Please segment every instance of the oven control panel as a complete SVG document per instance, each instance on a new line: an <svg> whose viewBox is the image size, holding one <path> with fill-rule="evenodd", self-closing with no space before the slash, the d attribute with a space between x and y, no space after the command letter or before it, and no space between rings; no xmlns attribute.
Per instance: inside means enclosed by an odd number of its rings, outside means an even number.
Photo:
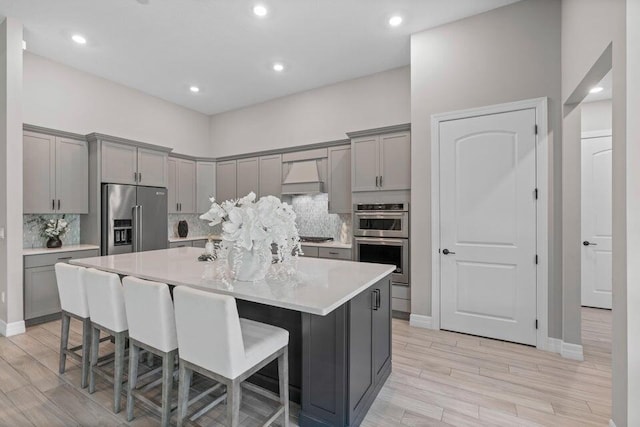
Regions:
<svg viewBox="0 0 640 427"><path fill-rule="evenodd" d="M356 204L353 209L357 212L358 211L404 211L402 212L408 211L408 204L404 203L395 203L391 204Z"/></svg>

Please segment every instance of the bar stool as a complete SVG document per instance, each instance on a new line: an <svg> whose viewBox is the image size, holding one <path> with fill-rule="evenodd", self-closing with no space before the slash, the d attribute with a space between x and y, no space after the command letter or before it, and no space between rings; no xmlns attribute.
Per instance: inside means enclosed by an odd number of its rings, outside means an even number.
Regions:
<svg viewBox="0 0 640 427"><path fill-rule="evenodd" d="M129 328L129 369L127 393L127 417L129 422L133 419L134 399L142 401L161 414L161 423L163 427L169 425L171 409L171 398L174 368L178 349L173 305L168 285L139 279L132 277L124 277L123 282L126 312ZM146 397L136 389L138 378L138 368L140 348L162 358L162 397L160 406ZM153 381L144 387L143 392L157 385L159 381Z"/></svg>
<svg viewBox="0 0 640 427"><path fill-rule="evenodd" d="M61 317L61 333L60 350L59 371L62 375L66 369L66 360L68 356L80 362L82 367L81 382L81 387L86 389L88 380L90 357L89 358L91 322L90 321L86 290L83 281L85 268L74 266L64 263L55 263L56 280L62 312ZM68 349L70 321L72 317L82 322L83 327L82 338L82 344ZM81 356L76 352L81 349Z"/></svg>
<svg viewBox="0 0 640 427"><path fill-rule="evenodd" d="M114 390L114 414L120 411L123 380L125 345L128 333L128 324L125 309L124 292L118 275L90 268L85 271L85 281L90 312L92 329L91 346L91 368L89 374L89 393L93 393L95 389L95 374L99 374L109 382L113 382ZM115 354L113 379L108 374L98 366L98 357L101 331L105 332L115 338Z"/></svg>
<svg viewBox="0 0 640 427"><path fill-rule="evenodd" d="M179 369L178 426L182 426L188 410L190 384L193 371L226 385L227 391L227 426L237 427L239 423L240 387L245 380L269 363L277 358L279 377L279 397L254 385L244 384L245 388L255 391L265 397L272 398L280 403L279 408L270 416L264 425L270 424L280 416L284 416L284 427L289 425L288 367L288 349L289 333L284 329L246 319L239 319L235 299L229 296L177 286L174 291L175 315L180 356Z"/></svg>

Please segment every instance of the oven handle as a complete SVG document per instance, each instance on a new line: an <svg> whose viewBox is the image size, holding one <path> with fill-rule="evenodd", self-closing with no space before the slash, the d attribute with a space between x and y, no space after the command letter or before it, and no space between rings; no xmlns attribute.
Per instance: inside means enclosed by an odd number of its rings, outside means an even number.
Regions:
<svg viewBox="0 0 640 427"><path fill-rule="evenodd" d="M405 217L407 213L407 212L371 212L357 212L356 211L355 216L359 217L370 218L384 218L395 217L401 219Z"/></svg>
<svg viewBox="0 0 640 427"><path fill-rule="evenodd" d="M378 238L356 237L354 239L356 243L360 242L377 243L375 244L394 246L404 246L407 239L400 239Z"/></svg>

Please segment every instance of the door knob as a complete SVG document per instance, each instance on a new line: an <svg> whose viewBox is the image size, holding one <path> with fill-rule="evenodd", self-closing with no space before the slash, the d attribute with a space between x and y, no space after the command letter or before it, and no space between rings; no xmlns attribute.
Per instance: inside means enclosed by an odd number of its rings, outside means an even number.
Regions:
<svg viewBox="0 0 640 427"><path fill-rule="evenodd" d="M443 249L442 252L444 255L455 254L455 252L452 252L447 249Z"/></svg>
<svg viewBox="0 0 640 427"><path fill-rule="evenodd" d="M598 244L596 243L592 243L588 241L584 240L586 241L583 241L583 246L594 246Z"/></svg>

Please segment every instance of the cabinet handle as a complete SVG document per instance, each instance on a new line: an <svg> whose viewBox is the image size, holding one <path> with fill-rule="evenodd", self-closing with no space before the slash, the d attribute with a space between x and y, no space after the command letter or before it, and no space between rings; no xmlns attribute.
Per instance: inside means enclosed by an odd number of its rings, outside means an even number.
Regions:
<svg viewBox="0 0 640 427"><path fill-rule="evenodd" d="M382 187L383 187L383 176L380 176L379 182L380 182L379 186Z"/></svg>
<svg viewBox="0 0 640 427"><path fill-rule="evenodd" d="M376 310L380 308L381 306L381 293L380 289L377 289L375 290L376 294Z"/></svg>
<svg viewBox="0 0 640 427"><path fill-rule="evenodd" d="M376 290L373 290L371 294L372 296L372 310L378 310L377 303L377 299Z"/></svg>
<svg viewBox="0 0 640 427"><path fill-rule="evenodd" d="M142 174L140 173L138 173L138 182L141 182L142 180Z"/></svg>
<svg viewBox="0 0 640 427"><path fill-rule="evenodd" d="M61 257L57 258L58 261L67 260L74 258L71 256L67 256L69 257Z"/></svg>
<svg viewBox="0 0 640 427"><path fill-rule="evenodd" d="M62 209L61 208L61 202L59 198L58 200L58 210Z"/></svg>
<svg viewBox="0 0 640 427"><path fill-rule="evenodd" d="M179 203L176 203L176 211L179 211Z"/></svg>
<svg viewBox="0 0 640 427"><path fill-rule="evenodd" d="M339 253L337 252L329 252L330 255L339 255Z"/></svg>
<svg viewBox="0 0 640 427"><path fill-rule="evenodd" d="M134 172L134 182L138 183L137 182L137 172Z"/></svg>
<svg viewBox="0 0 640 427"><path fill-rule="evenodd" d="M380 186L378 185L379 179L378 175L377 177L376 175L376 187Z"/></svg>
<svg viewBox="0 0 640 427"><path fill-rule="evenodd" d="M52 199L52 210L55 210L55 199Z"/></svg>

